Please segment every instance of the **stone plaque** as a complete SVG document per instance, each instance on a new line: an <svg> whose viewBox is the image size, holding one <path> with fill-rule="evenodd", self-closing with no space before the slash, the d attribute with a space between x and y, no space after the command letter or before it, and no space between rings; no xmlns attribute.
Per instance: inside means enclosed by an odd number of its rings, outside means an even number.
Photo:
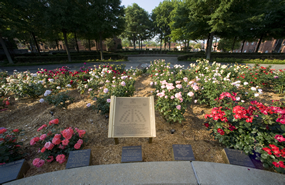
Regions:
<svg viewBox="0 0 285 185"><path fill-rule="evenodd" d="M127 147L123 147L122 152L122 157L121 161L122 163L133 162L142 162L142 147L140 146L125 146Z"/></svg>
<svg viewBox="0 0 285 185"><path fill-rule="evenodd" d="M23 160L20 160L12 162L2 165L0 165L0 184L11 181L18 179L23 177L23 176L29 168L29 166L25 161L25 159L21 159Z"/></svg>
<svg viewBox="0 0 285 185"><path fill-rule="evenodd" d="M249 156L244 153L243 151L239 150L225 148L223 151L223 156L226 161L230 164L234 165L238 165L248 167L255 168L255 167L251 160Z"/></svg>
<svg viewBox="0 0 285 185"><path fill-rule="evenodd" d="M90 165L90 161L91 157L90 158L91 150L92 149L85 149L87 150L83 150L71 151L69 154L68 161L66 165L66 169L81 167L88 166Z"/></svg>
<svg viewBox="0 0 285 185"><path fill-rule="evenodd" d="M139 137L156 137L155 121L154 98L153 96L149 97L118 97L112 96L111 99L109 123L108 137L111 138Z"/></svg>
<svg viewBox="0 0 285 185"><path fill-rule="evenodd" d="M174 160L179 161L195 161L195 159L192 149L191 145L183 145L175 144L171 147L173 147L173 156Z"/></svg>

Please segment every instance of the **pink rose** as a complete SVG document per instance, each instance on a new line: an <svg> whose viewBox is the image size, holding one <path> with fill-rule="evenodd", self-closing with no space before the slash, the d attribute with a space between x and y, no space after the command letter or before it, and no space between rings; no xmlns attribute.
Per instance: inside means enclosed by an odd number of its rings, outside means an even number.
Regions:
<svg viewBox="0 0 285 185"><path fill-rule="evenodd" d="M44 146L46 149L51 150L53 149L54 146L55 145L50 142L46 142Z"/></svg>
<svg viewBox="0 0 285 185"><path fill-rule="evenodd" d="M52 143L56 145L60 144L61 142L62 141L58 138L54 137L52 140Z"/></svg>
<svg viewBox="0 0 285 185"><path fill-rule="evenodd" d="M83 140L81 139L80 139L76 142L81 145L83 144Z"/></svg>
<svg viewBox="0 0 285 185"><path fill-rule="evenodd" d="M62 139L62 145L63 145L67 146L69 142L69 140L68 139L64 139L63 141Z"/></svg>
<svg viewBox="0 0 285 185"><path fill-rule="evenodd" d="M58 162L61 164L65 162L66 160L65 155L63 154L59 154L61 155L57 155L56 160Z"/></svg>
<svg viewBox="0 0 285 185"><path fill-rule="evenodd" d="M84 137L84 136L86 132L85 130L79 130L79 133L78 131L79 135L80 138Z"/></svg>
<svg viewBox="0 0 285 185"><path fill-rule="evenodd" d="M45 138L48 136L45 134L44 134L40 136L40 140L42 141L46 139Z"/></svg>
<svg viewBox="0 0 285 185"><path fill-rule="evenodd" d="M81 145L82 144L76 143L74 146L75 149L80 149Z"/></svg>
<svg viewBox="0 0 285 185"><path fill-rule="evenodd" d="M61 138L61 134L55 134L54 138L56 138L60 139Z"/></svg>
<svg viewBox="0 0 285 185"><path fill-rule="evenodd" d="M62 134L65 139L71 139L72 135L72 134L69 129L66 129L62 131Z"/></svg>
<svg viewBox="0 0 285 185"><path fill-rule="evenodd" d="M48 159L46 159L47 162L51 162L55 159L54 158L53 156L49 156Z"/></svg>
<svg viewBox="0 0 285 185"><path fill-rule="evenodd" d="M33 160L33 164L34 166L39 168L39 167L43 166L45 162L43 162L45 161L39 158L37 158Z"/></svg>
<svg viewBox="0 0 285 185"><path fill-rule="evenodd" d="M176 107L179 111L181 109L181 105L177 105Z"/></svg>

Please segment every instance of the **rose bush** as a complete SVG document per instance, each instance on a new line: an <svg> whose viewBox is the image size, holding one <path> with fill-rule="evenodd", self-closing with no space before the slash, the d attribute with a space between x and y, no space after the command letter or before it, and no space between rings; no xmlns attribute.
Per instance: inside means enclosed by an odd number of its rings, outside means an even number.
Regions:
<svg viewBox="0 0 285 185"><path fill-rule="evenodd" d="M7 130L6 128L1 127L0 130L0 165L3 164L15 161L23 158L26 154L22 148L23 143L17 141L18 137L18 136L23 134L22 130L18 129L11 130Z"/></svg>
<svg viewBox="0 0 285 185"><path fill-rule="evenodd" d="M75 128L74 129L70 127L63 130L59 132L59 119L54 119L49 122L49 124L45 124L38 128L38 132L42 131L41 137L35 137L30 140L30 145L40 146L39 150L40 158L34 158L33 165L37 167L41 167L46 161L51 162L55 160L61 164L65 162L68 155L70 151L77 150L83 147L83 146L87 141L86 131Z"/></svg>
<svg viewBox="0 0 285 185"><path fill-rule="evenodd" d="M278 161L270 155L270 153L266 154L264 152L264 146L268 146L271 144L278 144L279 148L282 151L285 145L276 141L277 135L281 142L283 135L285 136L285 118L285 109L277 106L266 106L256 101L251 101L249 106L245 107L243 103L236 101L236 94L231 94L226 92L221 94L219 100L223 99L223 103L222 106L213 108L210 114L204 115L208 122L204 125L210 130L212 135L222 143L228 147L243 150L246 154L251 154L254 152L261 153L261 160L267 168L271 162L272 166L272 160ZM283 156L280 152L278 157Z"/></svg>

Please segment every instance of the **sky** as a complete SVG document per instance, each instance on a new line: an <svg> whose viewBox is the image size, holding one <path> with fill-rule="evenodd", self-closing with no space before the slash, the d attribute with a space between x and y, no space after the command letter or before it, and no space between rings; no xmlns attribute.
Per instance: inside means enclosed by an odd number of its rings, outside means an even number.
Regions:
<svg viewBox="0 0 285 185"><path fill-rule="evenodd" d="M132 5L134 3L138 4L141 8L145 9L148 13L151 13L154 8L159 5L160 2L163 2L163 0L121 0L121 5L124 5L126 8L128 5Z"/></svg>

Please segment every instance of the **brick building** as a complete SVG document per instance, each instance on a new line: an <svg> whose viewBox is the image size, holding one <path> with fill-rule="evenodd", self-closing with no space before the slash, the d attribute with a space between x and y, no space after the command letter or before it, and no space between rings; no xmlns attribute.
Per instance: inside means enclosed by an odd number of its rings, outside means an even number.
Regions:
<svg viewBox="0 0 285 185"><path fill-rule="evenodd" d="M285 39L274 39L270 40L267 40L263 42L261 42L258 52L261 53L270 53L274 52L285 53ZM257 46L258 42L245 42L244 45L242 53L250 53L255 52L255 50ZM240 53L241 51L241 46L240 48L233 51L235 53Z"/></svg>

